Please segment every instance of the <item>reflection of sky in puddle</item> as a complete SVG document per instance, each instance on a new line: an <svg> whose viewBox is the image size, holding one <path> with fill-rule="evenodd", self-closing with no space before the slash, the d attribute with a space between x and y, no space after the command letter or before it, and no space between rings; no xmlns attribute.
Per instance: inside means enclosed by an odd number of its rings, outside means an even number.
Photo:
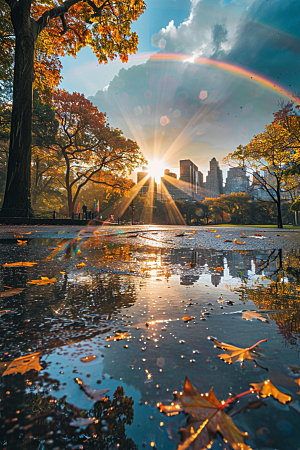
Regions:
<svg viewBox="0 0 300 450"><path fill-rule="evenodd" d="M227 398L229 393L237 394L248 389L250 383L262 381L267 378L296 400L299 386L295 382L299 375L293 375L289 366L299 366L298 337L299 330L298 307L299 253L283 254L279 251L233 252L229 251L151 248L96 239L67 242L62 253L57 252L52 259L45 260L46 252L37 245L11 252L9 246L3 249L1 263L20 260L22 254L30 261L38 261L39 265L29 268L1 268L2 286L27 287L23 292L15 296L2 298L2 308L12 311L1 316L1 324L6 338L1 341L4 358L9 360L33 351L42 351L41 362L47 366L37 376L25 375L31 384L27 385L22 375L7 376L2 379L6 391L14 391L14 384L26 386L27 392L41 392L43 383L46 392L60 400L66 394L66 401L80 409L92 409L93 403L73 379L78 377L93 389L110 389L110 399L118 386L123 386L125 395L134 399L134 420L132 426L126 425L126 436L132 438L138 448L150 448L150 443L155 442L157 448L176 449L177 441L168 437L177 435L177 429L185 423L184 414L170 418L159 413L155 403L170 404L173 390L181 391L186 375L200 392L207 392L212 385L219 400ZM298 412L269 398L266 405L250 411L244 410L233 417L239 427L249 432L254 448L296 449L299 441ZM243 370L238 363L227 365L217 356L223 352L214 348L209 336L242 347L247 347L262 339L268 340L259 347L264 358L257 358L258 365L253 361L245 361ZM242 309L255 310L263 309L270 323L242 320ZM41 276L55 277L58 282L48 286L28 286L27 282ZM106 336L127 332L132 338L116 341L106 341ZM50 389L43 380L47 371L49 379L57 380ZM57 248L58 241L43 243L39 244ZM93 354L95 358L85 363L80 359ZM75 265L84 260L88 266L78 269ZM79 241L81 245L79 256L76 246ZM191 317L190 321L184 322L182 317ZM212 448L219 448L217 441Z"/></svg>

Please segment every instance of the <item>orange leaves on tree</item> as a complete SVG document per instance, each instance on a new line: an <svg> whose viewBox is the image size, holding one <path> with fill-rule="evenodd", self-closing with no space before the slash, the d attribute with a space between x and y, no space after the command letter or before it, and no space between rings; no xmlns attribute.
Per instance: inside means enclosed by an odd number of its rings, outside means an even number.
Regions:
<svg viewBox="0 0 300 450"><path fill-rule="evenodd" d="M27 282L27 284L41 285L45 285L52 284L57 281L56 278L49 279L48 277L41 277L41 279L39 280L32 280Z"/></svg>
<svg viewBox="0 0 300 450"><path fill-rule="evenodd" d="M218 355L223 361L230 364L237 361L241 361L242 362L247 359L254 359L251 353L255 352L255 355L262 356L253 350L261 343L267 341L267 339L262 340L258 342L252 346L247 348L241 348L228 344L222 342L218 342L215 338L210 338L215 344L215 348L220 348L226 351L228 353Z"/></svg>

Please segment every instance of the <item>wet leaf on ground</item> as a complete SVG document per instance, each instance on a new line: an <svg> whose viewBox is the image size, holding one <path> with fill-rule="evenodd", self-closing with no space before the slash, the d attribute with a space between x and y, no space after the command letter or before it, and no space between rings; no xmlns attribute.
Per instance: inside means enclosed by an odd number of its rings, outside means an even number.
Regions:
<svg viewBox="0 0 300 450"><path fill-rule="evenodd" d="M14 359L12 362L6 364L8 364L3 373L2 376L19 373L23 374L33 369L37 371L38 373L42 368L42 367L39 362L40 355L41 353L40 352L36 352L19 358Z"/></svg>
<svg viewBox="0 0 300 450"><path fill-rule="evenodd" d="M16 288L4 286L8 289L7 290L0 293L0 297L10 297L14 295L16 295L20 293L26 289L24 288Z"/></svg>
<svg viewBox="0 0 300 450"><path fill-rule="evenodd" d="M265 398L271 396L276 399L280 402L284 404L291 401L292 399L293 398L288 395L287 395L280 391L272 384L270 380L265 380L264 382L258 383L251 383L250 385L256 390L258 390L259 395L263 398Z"/></svg>
<svg viewBox="0 0 300 450"><path fill-rule="evenodd" d="M215 343L215 348L220 348L228 352L228 353L218 355L223 361L230 364L237 361L241 361L242 362L247 359L251 359L254 360L253 355L252 357L251 352L255 352L255 356L262 356L254 350L260 343L267 341L266 339L262 340L258 342L252 346L247 348L240 348L226 343L220 342L213 338L209 338Z"/></svg>
<svg viewBox="0 0 300 450"><path fill-rule="evenodd" d="M3 267L21 267L19 266L31 267L37 264L36 262L16 262L14 263L7 263L3 264Z"/></svg>
<svg viewBox="0 0 300 450"><path fill-rule="evenodd" d="M41 277L41 279L39 280L33 280L26 282L29 284L39 285L43 285L52 284L57 281L56 278L49 279L48 277Z"/></svg>
<svg viewBox="0 0 300 450"><path fill-rule="evenodd" d="M268 319L267 319L260 314L254 311L243 311L242 314L242 319L244 319L248 321L253 321L251 320L256 319L264 322L269 323Z"/></svg>
<svg viewBox="0 0 300 450"><path fill-rule="evenodd" d="M186 316L182 317L182 320L185 322L187 322L195 318L195 316L189 317Z"/></svg>
<svg viewBox="0 0 300 450"><path fill-rule="evenodd" d="M187 426L179 430L182 439L177 450L196 449L202 449L209 448L212 444L217 432L220 432L225 442L228 441L234 450L249 450L252 448L245 444L245 440L248 439L248 433L243 432L238 429L230 416L223 411L222 404L216 397L212 387L208 394L200 394L193 386L186 377L184 391L180 393L175 393L175 401L169 406L158 404L161 412L166 412L168 415L182 411L190 415L187 422Z"/></svg>

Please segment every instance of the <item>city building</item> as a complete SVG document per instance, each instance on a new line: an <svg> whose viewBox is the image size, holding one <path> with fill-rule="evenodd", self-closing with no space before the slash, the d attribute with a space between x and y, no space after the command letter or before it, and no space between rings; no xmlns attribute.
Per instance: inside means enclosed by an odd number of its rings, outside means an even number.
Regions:
<svg viewBox="0 0 300 450"><path fill-rule="evenodd" d="M250 184L249 179L244 169L239 167L233 167L228 170L224 191L224 195L228 195L232 193L237 193L246 192L249 188Z"/></svg>
<svg viewBox="0 0 300 450"><path fill-rule="evenodd" d="M154 191L154 197L156 200L157 194L157 184L155 181L154 177L149 176L149 174L146 168L143 168L143 171L139 172L137 172L137 184L143 180L147 177L148 177L145 181L139 192L139 195L143 196L147 195L148 192Z"/></svg>
<svg viewBox="0 0 300 450"><path fill-rule="evenodd" d="M162 199L167 201L170 197L174 200L188 200L190 199L189 195L185 193L182 189L179 188L180 184L180 182L179 181L175 182L170 181L170 178L177 180L177 174L172 172L168 169L164 169L164 177L161 178L161 189Z"/></svg>
<svg viewBox="0 0 300 450"><path fill-rule="evenodd" d="M206 178L205 189L205 196L208 197L214 197L216 198L220 196L223 192L223 178L221 169L219 168L219 164L215 157L213 157L210 162L210 169Z"/></svg>

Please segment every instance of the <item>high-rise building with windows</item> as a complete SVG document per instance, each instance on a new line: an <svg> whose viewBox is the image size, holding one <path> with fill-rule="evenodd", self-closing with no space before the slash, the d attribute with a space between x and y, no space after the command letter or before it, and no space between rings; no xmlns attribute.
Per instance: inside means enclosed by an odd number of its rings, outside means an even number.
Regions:
<svg viewBox="0 0 300 450"><path fill-rule="evenodd" d="M237 193L246 192L249 188L250 184L249 179L244 169L240 167L231 167L233 168L229 168L227 175L224 192L226 196L232 193Z"/></svg>
<svg viewBox="0 0 300 450"><path fill-rule="evenodd" d="M223 192L223 178L221 169L219 168L219 164L215 157L213 157L210 162L210 169L206 178L205 189L206 197L219 197Z"/></svg>

